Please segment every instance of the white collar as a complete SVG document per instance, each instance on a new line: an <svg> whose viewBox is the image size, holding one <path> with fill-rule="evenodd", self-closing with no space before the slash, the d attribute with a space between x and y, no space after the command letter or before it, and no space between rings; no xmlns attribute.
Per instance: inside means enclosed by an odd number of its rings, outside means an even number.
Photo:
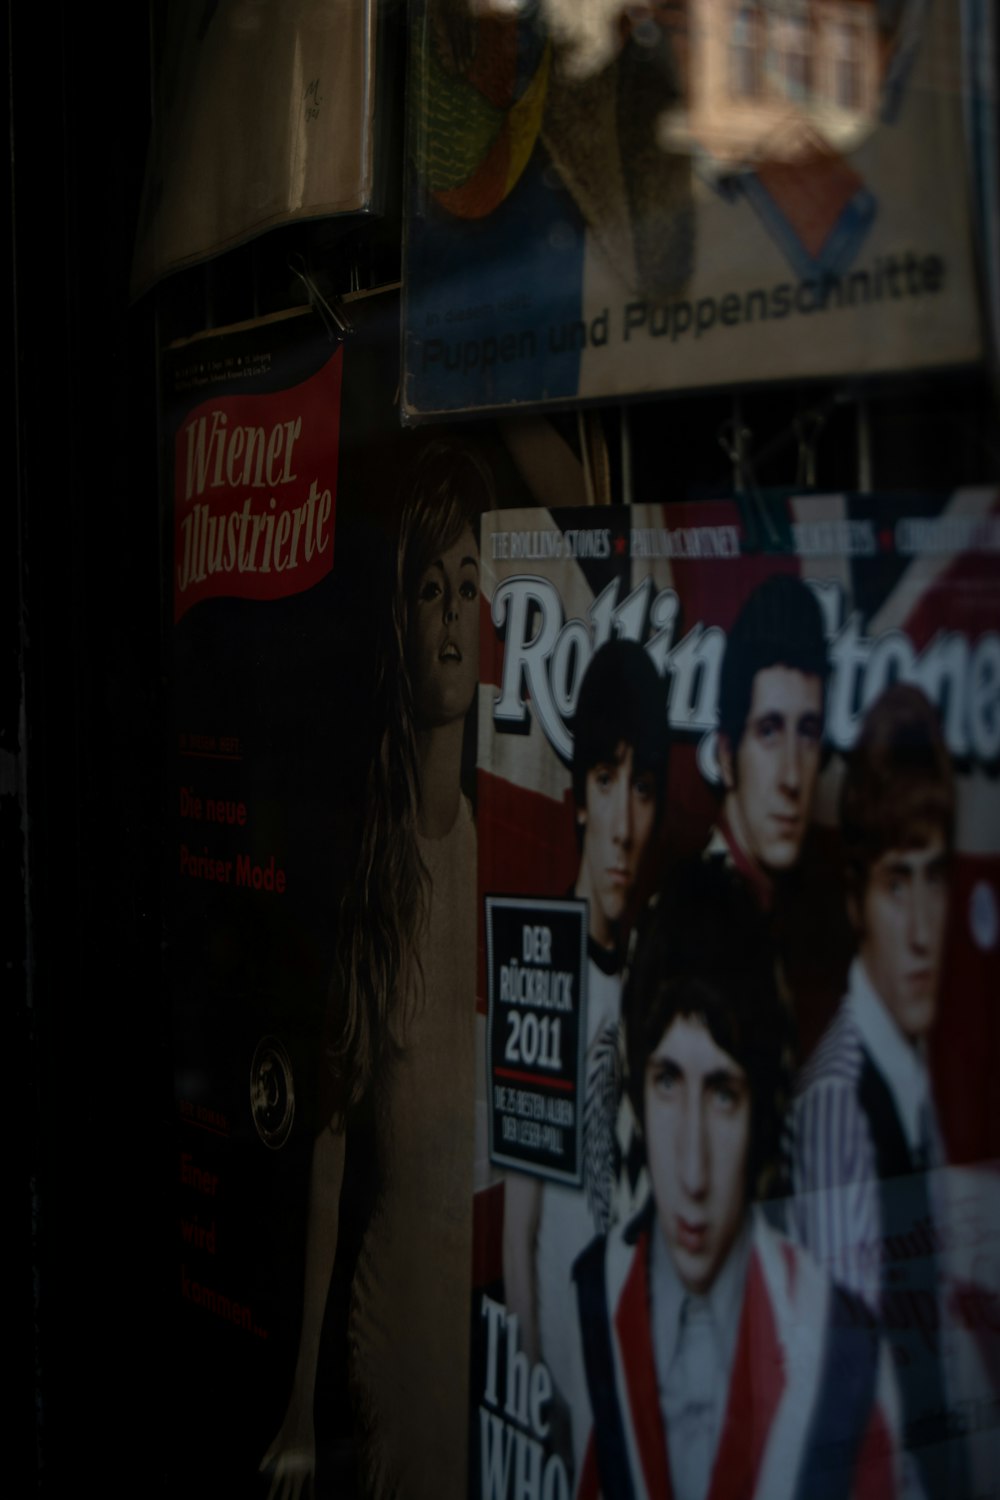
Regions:
<svg viewBox="0 0 1000 1500"><path fill-rule="evenodd" d="M855 957L850 968L846 1003L863 1043L889 1088L910 1149L914 1150L921 1144L921 1112L927 1109L934 1120L929 1075L921 1045L910 1042L901 1031L873 986L860 957Z"/></svg>
<svg viewBox="0 0 1000 1500"><path fill-rule="evenodd" d="M683 1306L689 1295L678 1276L654 1212L650 1229L650 1265L651 1299L654 1310L653 1331L654 1358L660 1383L664 1381L677 1351ZM728 1382L734 1356L752 1240L752 1212L748 1209L741 1229L723 1265L705 1296L711 1315L724 1376Z"/></svg>

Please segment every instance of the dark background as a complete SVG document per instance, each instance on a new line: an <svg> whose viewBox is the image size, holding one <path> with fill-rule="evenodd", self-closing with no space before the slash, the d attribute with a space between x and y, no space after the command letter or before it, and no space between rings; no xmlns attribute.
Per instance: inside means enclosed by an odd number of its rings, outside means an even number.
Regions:
<svg viewBox="0 0 1000 1500"><path fill-rule="evenodd" d="M86 1491L157 1494L158 1457L169 1438L158 1423L166 1308L161 1131L168 1076L158 978L159 678L158 540L152 307L128 311L126 295L134 220L149 124L149 19L144 7L30 6L12 0L4 7L9 86L12 297L6 304L8 386L2 528L3 673L0 691L4 1016L12 1022L4 1049L14 1089L10 1230L15 1272L7 1288L14 1336L6 1341L12 1375L5 1482L10 1493L69 1494Z"/></svg>
<svg viewBox="0 0 1000 1500"><path fill-rule="evenodd" d="M172 1392L185 1354L169 1340L174 1282L172 1075L162 977L165 718L160 600L156 346L174 337L302 300L287 257L295 249L335 287L396 279L399 269L398 193L389 192L384 220L285 231L179 276L130 308L128 274L150 122L150 52L165 6L27 5L7 0L4 32L9 85L11 298L5 302L4 346L8 368L0 545L0 894L7 1077L13 1081L9 1307L8 1493L166 1495ZM867 391L774 389L745 397L761 485L795 482L795 409L821 405L828 417L816 452L820 487L857 485L857 395L869 398L874 486L929 489L998 479L1000 460L995 398L988 376L977 373L883 382ZM668 465L677 497L725 492L732 470L718 443L719 425L734 411L730 392L632 407L635 462ZM398 100L399 47L389 95Z"/></svg>

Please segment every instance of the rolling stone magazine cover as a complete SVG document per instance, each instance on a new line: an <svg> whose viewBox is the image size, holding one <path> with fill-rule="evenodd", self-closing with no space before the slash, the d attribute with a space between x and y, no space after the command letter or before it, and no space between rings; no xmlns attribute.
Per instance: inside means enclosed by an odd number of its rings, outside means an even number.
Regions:
<svg viewBox="0 0 1000 1500"><path fill-rule="evenodd" d="M553 0L517 6L422 0L412 27L403 407L410 416L787 378L866 374L973 362L983 349L977 271L995 288L995 135L991 86L982 62L992 55L989 8L943 0L668 0L632 7Z"/></svg>
<svg viewBox="0 0 1000 1500"><path fill-rule="evenodd" d="M589 506L597 470L569 421L402 432L396 415L398 300L374 297L351 304L352 334L335 343L307 310L188 340L165 354L166 526L172 540L165 649L171 692L166 957L177 1103L169 1144L181 1377L174 1391L173 1481L188 1494L533 1497L990 1493L998 1430L997 1003L1000 956L1000 603L994 586L1000 514L995 491Z"/></svg>
<svg viewBox="0 0 1000 1500"><path fill-rule="evenodd" d="M478 1163L472 1332L472 1493L478 1497L993 1493L998 1435L997 991L1000 984L1000 844L995 781L1000 740L1000 600L994 583L1000 519L994 490L935 496L858 495L764 500L778 551L753 551L761 513L731 501L576 512L502 511L484 518L478 825L482 918L479 985L488 1161Z"/></svg>

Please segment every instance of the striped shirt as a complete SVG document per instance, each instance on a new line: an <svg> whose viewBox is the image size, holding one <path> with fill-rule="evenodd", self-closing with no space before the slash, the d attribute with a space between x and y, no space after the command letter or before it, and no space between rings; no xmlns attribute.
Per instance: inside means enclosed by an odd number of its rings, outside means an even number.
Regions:
<svg viewBox="0 0 1000 1500"><path fill-rule="evenodd" d="M788 1226L794 1238L811 1250L837 1281L859 1294L875 1312L879 1308L884 1245L877 1148L859 1090L866 1063L876 1068L888 1089L901 1130L914 1160L921 1145L922 1121L931 1134L929 1165L939 1165L943 1156L931 1099L928 1073L921 1054L903 1037L872 987L860 960L855 958L842 1005L798 1079L786 1131L785 1149L793 1195Z"/></svg>

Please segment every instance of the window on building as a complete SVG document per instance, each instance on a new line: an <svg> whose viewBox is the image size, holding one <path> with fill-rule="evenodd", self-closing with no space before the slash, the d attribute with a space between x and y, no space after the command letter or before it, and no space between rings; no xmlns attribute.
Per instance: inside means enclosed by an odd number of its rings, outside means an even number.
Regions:
<svg viewBox="0 0 1000 1500"><path fill-rule="evenodd" d="M761 89L760 46L760 29L756 6L741 3L734 11L729 40L729 60L730 92L733 99L753 99L759 97Z"/></svg>
<svg viewBox="0 0 1000 1500"><path fill-rule="evenodd" d="M862 106L862 57L861 40L857 26L848 21L840 21L835 24L832 31L832 49L833 102L843 110L856 111Z"/></svg>
<svg viewBox="0 0 1000 1500"><path fill-rule="evenodd" d="M791 100L804 100L810 92L811 58L811 34L807 17L786 16L777 23L777 48L780 60L780 75L785 95Z"/></svg>

